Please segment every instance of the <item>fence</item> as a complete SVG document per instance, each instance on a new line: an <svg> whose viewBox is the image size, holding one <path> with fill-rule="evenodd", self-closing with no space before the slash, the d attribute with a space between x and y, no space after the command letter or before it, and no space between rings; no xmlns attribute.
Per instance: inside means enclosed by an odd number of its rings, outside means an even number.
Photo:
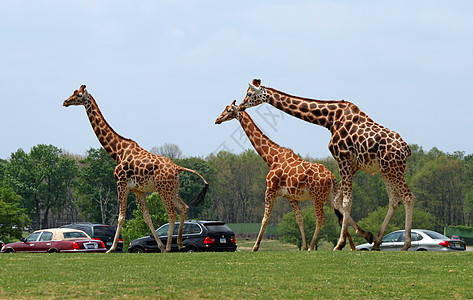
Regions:
<svg viewBox="0 0 473 300"><path fill-rule="evenodd" d="M467 245L472 246L473 244L473 227L461 226L447 226L445 227L444 228L444 234L448 237L450 237L454 235L461 237L459 238L465 241Z"/></svg>
<svg viewBox="0 0 473 300"><path fill-rule="evenodd" d="M240 238L256 238L258 234L261 227L261 223L227 223L228 226L234 231L236 236ZM277 229L279 225L267 225L263 238L268 239L278 239L279 235Z"/></svg>

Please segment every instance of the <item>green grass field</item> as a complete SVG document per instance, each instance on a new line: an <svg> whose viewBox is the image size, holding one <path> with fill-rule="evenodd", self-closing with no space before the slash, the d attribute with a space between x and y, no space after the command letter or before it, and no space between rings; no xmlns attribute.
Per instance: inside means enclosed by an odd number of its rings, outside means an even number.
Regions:
<svg viewBox="0 0 473 300"><path fill-rule="evenodd" d="M234 253L105 254L0 254L0 299L29 299L34 298L63 299L120 298L135 299L139 298L190 299L202 298L211 299L255 298L260 299L309 298L343 298L348 297L358 299L370 298L423 299L473 299L473 252L453 253L425 252L353 252L349 251L335 252L328 250L313 252L301 252L293 247L274 241L263 241L259 253L250 252L253 241L239 241L240 251Z"/></svg>

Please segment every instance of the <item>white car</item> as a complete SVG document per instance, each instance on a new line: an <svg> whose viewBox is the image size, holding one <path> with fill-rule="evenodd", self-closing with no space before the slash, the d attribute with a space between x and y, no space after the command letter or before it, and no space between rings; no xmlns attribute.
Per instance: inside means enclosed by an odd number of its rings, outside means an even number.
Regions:
<svg viewBox="0 0 473 300"><path fill-rule="evenodd" d="M412 251L466 251L466 243L460 240L453 240L435 231L419 229L411 229L411 247L407 250ZM400 251L404 244L405 234L405 230L397 230L383 237L382 242L380 246L380 250L385 251ZM366 243L355 247L358 250L372 250L373 244Z"/></svg>

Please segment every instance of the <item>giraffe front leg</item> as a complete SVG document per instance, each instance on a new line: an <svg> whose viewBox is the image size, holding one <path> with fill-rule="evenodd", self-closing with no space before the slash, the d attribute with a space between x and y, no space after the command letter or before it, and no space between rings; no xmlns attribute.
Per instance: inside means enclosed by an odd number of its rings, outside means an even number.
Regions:
<svg viewBox="0 0 473 300"><path fill-rule="evenodd" d="M298 224L301 233L302 245L302 250L307 250L309 249L307 244L306 239L304 227L303 218L300 210L299 203L298 201L294 200L289 200L292 208L295 214L297 224Z"/></svg>
<svg viewBox="0 0 473 300"><path fill-rule="evenodd" d="M272 189L267 188L265 198L265 209L264 216L262 220L261 227L256 241L252 251L254 252L258 251L263 235L268 223L272 210L276 196L276 191Z"/></svg>
<svg viewBox="0 0 473 300"><path fill-rule="evenodd" d="M121 233L121 230L124 224L125 220L127 205L127 199L129 191L125 184L122 184L118 183L117 186L118 197L119 203L119 214L117 227L113 243L111 247L106 253L116 252L115 251L117 247L119 238Z"/></svg>

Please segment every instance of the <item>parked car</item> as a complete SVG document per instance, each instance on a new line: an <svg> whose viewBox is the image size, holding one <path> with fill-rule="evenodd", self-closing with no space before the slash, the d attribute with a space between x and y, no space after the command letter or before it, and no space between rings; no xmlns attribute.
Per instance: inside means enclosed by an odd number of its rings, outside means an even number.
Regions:
<svg viewBox="0 0 473 300"><path fill-rule="evenodd" d="M185 221L184 225L182 238L184 247L186 252L211 251L236 251L237 247L234 233L224 222L216 221L200 221ZM129 245L128 251L133 253L154 252L160 252L153 235L149 235L132 241ZM169 226L169 223L163 225L156 230L157 234L164 245L166 245ZM177 243L177 235L180 222L176 222L174 227L171 251L179 251Z"/></svg>
<svg viewBox="0 0 473 300"><path fill-rule="evenodd" d="M61 226L60 228L72 228L84 231L93 239L99 240L103 241L107 249L110 249L113 243L116 231L116 226L86 222L82 222L78 223L74 223L66 225ZM117 248L114 252L124 252L123 245L124 241L122 235L120 235L118 243Z"/></svg>
<svg viewBox="0 0 473 300"><path fill-rule="evenodd" d="M4 244L1 240L0 243L0 250L3 248Z"/></svg>
<svg viewBox="0 0 473 300"><path fill-rule="evenodd" d="M63 253L86 252L106 252L107 250L103 242L102 241L94 240L84 232L80 230L63 228L53 228L51 229L39 230L35 231L26 238L22 238L20 242L10 243L3 246L0 252L11 253L15 252L50 253L60 252Z"/></svg>
<svg viewBox="0 0 473 300"><path fill-rule="evenodd" d="M453 240L461 240L459 236L454 235L450 238Z"/></svg>
<svg viewBox="0 0 473 300"><path fill-rule="evenodd" d="M466 251L466 243L460 240L453 240L435 231L419 229L411 229L411 247L407 250L412 251ZM383 237L382 242L380 246L380 250L385 251L400 251L403 247L405 236L405 230L397 230ZM358 250L372 250L373 243L366 243L355 247Z"/></svg>

